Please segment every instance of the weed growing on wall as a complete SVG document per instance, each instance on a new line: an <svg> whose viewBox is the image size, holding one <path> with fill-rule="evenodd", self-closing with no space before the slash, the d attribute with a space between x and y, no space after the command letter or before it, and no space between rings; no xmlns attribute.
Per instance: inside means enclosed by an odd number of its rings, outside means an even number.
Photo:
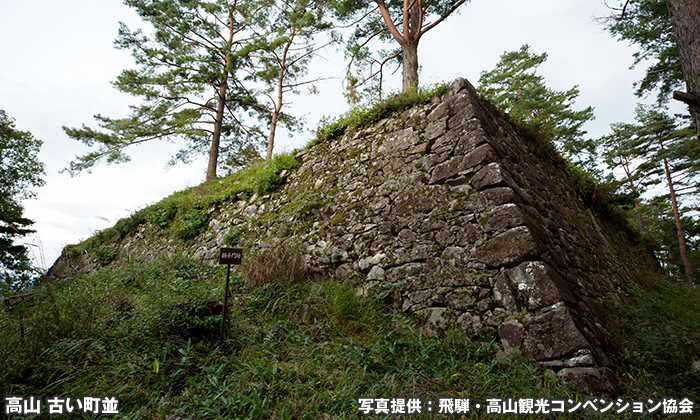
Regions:
<svg viewBox="0 0 700 420"><path fill-rule="evenodd" d="M394 113L403 111L417 105L421 105L427 103L435 96L440 96L445 93L449 86L448 84L438 84L432 87L424 88L418 87L393 95L388 99L380 101L367 105L355 107L334 120L327 120L323 121L316 131L316 138L308 145L310 146L342 135L346 129L359 129L367 126L389 116Z"/></svg>
<svg viewBox="0 0 700 420"><path fill-rule="evenodd" d="M209 219L216 207L224 203L237 200L241 198L248 199L254 194L264 195L283 183L280 172L297 168L299 164L291 152L275 155L270 162L261 160L225 177L213 179L198 186L177 192L157 203L134 212L129 216L116 222L114 226L97 232L93 236L77 245L66 246L66 255L74 261L86 253L102 265L108 265L117 255L110 254L107 245L115 244L134 232L143 224L148 222L164 230L180 240L187 241L206 231Z"/></svg>

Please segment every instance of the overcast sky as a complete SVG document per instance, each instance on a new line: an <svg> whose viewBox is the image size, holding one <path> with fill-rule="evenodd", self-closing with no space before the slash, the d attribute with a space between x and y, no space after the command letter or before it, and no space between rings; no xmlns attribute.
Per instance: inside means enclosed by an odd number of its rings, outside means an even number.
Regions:
<svg viewBox="0 0 700 420"><path fill-rule="evenodd" d="M135 67L129 53L112 47L121 20L131 28L145 27L133 11L118 0L37 0L30 2L0 0L0 108L16 120L16 127L45 141L39 157L46 165L46 186L38 190L38 199L25 201L26 215L35 221L36 234L25 242L42 243L46 262L38 261L40 267L49 268L64 246L88 237L95 231L112 225L117 220L178 190L202 183L206 170L206 160L202 158L191 165L166 169L166 163L181 145L154 141L129 150L132 162L116 165L101 164L90 174L85 173L75 178L59 173L74 157L90 150L80 143L67 137L60 127L97 126L91 116L98 113L115 118L127 116L129 104L139 103L134 98L116 91L110 84L124 69ZM607 134L610 123L621 121L632 122L636 99L632 83L643 78L643 69L629 70L635 48L614 39L591 19L608 13L601 3L589 0L474 0L461 8L461 14L451 17L423 37L419 46L420 78L422 84L450 81L457 77L465 77L476 85L481 71L493 69L503 51L513 51L528 42L533 53L548 52L549 60L539 68L550 87L560 91L578 84L581 92L575 109L594 106L596 119L585 127L591 137ZM320 84L318 95L295 98L291 113L305 116L311 130L322 115L336 115L348 109L342 94L343 55L330 49L322 61L312 64L314 73L336 78ZM290 150L304 146L311 138L311 134L304 132L291 138L280 136L276 141L276 151ZM394 90L400 86L400 73L390 82Z"/></svg>

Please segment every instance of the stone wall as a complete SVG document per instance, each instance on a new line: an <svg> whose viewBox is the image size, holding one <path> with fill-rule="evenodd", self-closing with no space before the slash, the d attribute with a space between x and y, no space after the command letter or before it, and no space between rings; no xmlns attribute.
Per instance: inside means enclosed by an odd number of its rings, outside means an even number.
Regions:
<svg viewBox="0 0 700 420"><path fill-rule="evenodd" d="M269 247L286 240L304 244L312 270L334 272L338 279L354 278L361 286L362 293L378 293L404 311L422 320L423 330L431 334L454 326L484 338L498 338L505 348L518 348L529 359L545 364L566 380L584 381L602 391L613 392L609 369L613 366L615 343L603 326L610 306L624 298L627 289L636 285L638 273L655 271L655 263L648 253L635 247L620 228L594 214L571 188L564 169L533 152L503 118L482 102L467 80L457 79L443 96L367 127L310 147L296 155L303 165L295 171L283 174L286 183L272 194L232 203L216 210L208 232L199 237L189 252L205 261L213 261L227 234L238 232L240 246ZM177 252L177 243L157 236L155 226L143 225L138 233L124 242L122 252L132 258L149 259L159 254Z"/></svg>

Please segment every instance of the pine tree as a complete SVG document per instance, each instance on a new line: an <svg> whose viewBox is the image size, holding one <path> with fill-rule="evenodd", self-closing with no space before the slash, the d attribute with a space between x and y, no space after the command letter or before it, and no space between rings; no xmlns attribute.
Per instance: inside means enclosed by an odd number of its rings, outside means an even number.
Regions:
<svg viewBox="0 0 700 420"><path fill-rule="evenodd" d="M242 70L251 63L252 46L257 37L250 28L257 22L265 22L271 2L265 0L240 2L225 0L125 0L126 4L131 7L154 28L153 35L147 36L140 30L132 31L122 23L115 43L118 48L130 50L139 68L123 71L113 84L119 90L141 99L141 105L131 107L132 113L127 118L114 119L100 115L94 116L104 131L94 130L84 125L81 129L63 127L69 136L97 149L71 162L68 169L72 176L83 170L89 170L103 158L112 163L127 161L129 157L123 152L126 147L157 139L185 138L188 143L170 162L189 162L193 153L209 152L209 159L206 175L208 181L216 176L220 152L231 161L236 161L236 156L249 156L261 134L259 127L246 125L245 112L251 112L257 115L264 111L248 88L242 84Z"/></svg>
<svg viewBox="0 0 700 420"><path fill-rule="evenodd" d="M608 142L607 146L612 149L605 152L605 156L622 156L626 159L640 162L632 179L643 180L643 185L648 186L665 183L670 193L661 199L668 199L674 220L679 256L684 269L685 284L692 288L694 273L694 269L688 255L686 236L683 223L684 213L681 196L698 195L697 178L699 170L698 164L700 153L695 146L696 141L691 127L681 128L681 121L663 112L638 105L635 111L636 124L613 124L615 142Z"/></svg>
<svg viewBox="0 0 700 420"><path fill-rule="evenodd" d="M403 91L417 87L419 82L418 73L419 64L417 51L419 42L423 35L438 25L455 12L468 0L449 1L441 0L399 0L363 2L355 0L337 0L332 3L337 16L342 20L358 26L348 42L347 56L351 57L348 67L348 79L350 95L357 98L357 90L363 84L379 76L380 80L379 87L381 91L381 77L385 66L390 60L399 59L403 66L402 79ZM374 38L385 42L392 39L399 44L399 48L391 51L379 51L379 57L374 57L367 46ZM359 71L369 73L362 76L353 75L352 66L357 66Z"/></svg>
<svg viewBox="0 0 700 420"><path fill-rule="evenodd" d="M289 129L299 126L298 120L281 111L286 104L284 98L290 93L298 93L301 86L309 86L312 93L316 92L314 83L325 78L305 79L309 63L321 50L337 40L335 33L331 32L332 26L325 18L327 13L327 2L312 0L282 0L274 6L274 16L270 18L270 27L266 36L261 38L258 58L254 78L263 81L269 88L264 92L272 106L268 108L270 123L266 158L268 162L272 157L277 126L280 121ZM324 32L329 34L329 41L319 45L315 44L317 39Z"/></svg>
<svg viewBox="0 0 700 420"><path fill-rule="evenodd" d="M611 128L612 132L598 140L598 142L602 150L602 155L604 162L610 170L621 169L624 174L623 184L628 188L634 198L636 214L640 228L643 232L647 232L646 223L642 211L640 196L645 190L645 188L649 183L649 179L643 176L644 172L640 170L640 152L634 143L633 139L636 128L633 124L621 123L612 123Z"/></svg>
<svg viewBox="0 0 700 420"><path fill-rule="evenodd" d="M514 119L531 125L539 131L547 134L566 157L584 166L591 166L595 155L595 145L592 139L584 139L585 132L581 126L594 118L592 106L576 112L572 108L575 100L580 93L577 86L565 91L557 91L547 87L543 77L537 74L537 68L548 59L546 52L539 55L529 52L529 45L525 44L517 51L505 52L493 70L481 72L477 90L494 105L508 113Z"/></svg>
<svg viewBox="0 0 700 420"><path fill-rule="evenodd" d="M17 288L26 284L32 278L30 263L27 254L27 250L24 246L15 244L16 240L34 231L30 227L34 222L23 215L24 209L21 204L22 200L35 197L35 192L30 188L45 185L42 176L44 172L44 164L39 161L37 156L43 141L37 139L30 133L17 130L13 119L6 115L5 110L0 110L0 286Z"/></svg>
<svg viewBox="0 0 700 420"><path fill-rule="evenodd" d="M645 78L637 84L637 95L642 96L656 90L659 104L666 104L672 96L688 105L696 127L698 137L700 137L700 49L696 46L700 35L700 3L696 0L624 0L616 7L611 7L613 14L599 19L613 35L638 45L641 51L634 53L635 66L644 61L650 61L651 65L647 68ZM684 85L687 91L683 92L676 89L683 89Z"/></svg>

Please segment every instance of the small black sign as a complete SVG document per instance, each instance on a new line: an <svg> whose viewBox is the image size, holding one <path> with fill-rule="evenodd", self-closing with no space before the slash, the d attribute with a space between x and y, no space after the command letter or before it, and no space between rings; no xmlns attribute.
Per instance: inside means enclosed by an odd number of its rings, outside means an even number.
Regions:
<svg viewBox="0 0 700 420"><path fill-rule="evenodd" d="M238 248L221 248L219 258L219 264L241 264L242 258L242 249Z"/></svg>

